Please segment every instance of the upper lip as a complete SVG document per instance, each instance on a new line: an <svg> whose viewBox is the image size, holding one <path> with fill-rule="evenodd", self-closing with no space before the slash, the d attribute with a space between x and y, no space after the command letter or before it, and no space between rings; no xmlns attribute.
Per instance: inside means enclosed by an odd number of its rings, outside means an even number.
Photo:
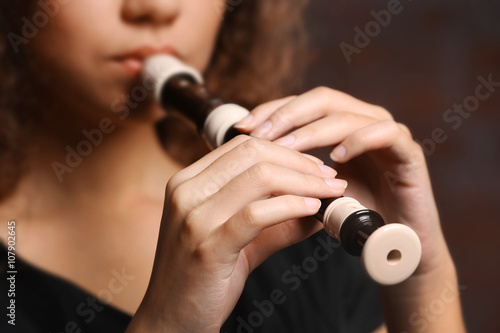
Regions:
<svg viewBox="0 0 500 333"><path fill-rule="evenodd" d="M180 53L174 48L168 45L164 46L154 46L146 45L133 49L115 58L119 59L134 58L134 59L143 60L153 55L160 54L169 54L178 58L182 58L181 57Z"/></svg>

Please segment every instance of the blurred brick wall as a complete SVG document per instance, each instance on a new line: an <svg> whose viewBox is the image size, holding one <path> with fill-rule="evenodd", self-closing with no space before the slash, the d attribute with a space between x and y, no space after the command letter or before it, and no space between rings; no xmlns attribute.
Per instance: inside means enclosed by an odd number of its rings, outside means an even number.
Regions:
<svg viewBox="0 0 500 333"><path fill-rule="evenodd" d="M305 88L326 85L349 93L363 100L384 106L392 112L397 120L409 126L418 141L429 139L434 128L441 128L447 137L444 142L436 144L435 151L428 156L428 162L445 233L458 269L460 284L467 287L462 292L463 307L469 332L500 332L500 320L498 316L500 307L500 223L499 216L500 167L500 87L488 99L480 102L479 108L462 121L459 127L455 129L443 119L444 113L456 103L461 103L469 96L474 94L480 74L487 79L491 73L495 82L500 82L500 1L496 0L401 0L401 13L392 15L391 22L379 32L359 54L353 53L349 64L339 46L343 41L354 46L355 26L364 30L367 23L374 20L370 12L387 9L389 0L312 0L306 15L311 44L311 62Z"/></svg>

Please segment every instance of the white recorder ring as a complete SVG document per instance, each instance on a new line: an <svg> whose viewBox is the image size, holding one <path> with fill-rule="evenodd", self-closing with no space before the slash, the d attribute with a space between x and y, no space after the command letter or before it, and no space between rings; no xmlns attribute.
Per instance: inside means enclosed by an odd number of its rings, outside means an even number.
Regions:
<svg viewBox="0 0 500 333"><path fill-rule="evenodd" d="M204 82L202 77L197 70L183 63L178 59L172 56L164 54L160 54L152 56L145 60L144 64L143 77L144 81L152 81L154 86L154 96L157 102L161 100L161 92L164 85L171 77L180 74L186 74L193 78L196 82L201 84Z"/></svg>
<svg viewBox="0 0 500 333"><path fill-rule="evenodd" d="M381 285L393 285L403 281L413 274L419 264L421 256L421 244L419 238L413 230L405 225L397 223L391 223L383 226L374 231L367 239L363 247L361 255L361 263L366 273L376 282ZM332 202L327 208L324 215L324 226L328 234L340 240L340 234L342 225L348 216L358 211L367 209L354 199L346 197L342 197Z"/></svg>
<svg viewBox="0 0 500 333"><path fill-rule="evenodd" d="M212 148L217 148L224 144L225 135L235 124L251 113L248 110L236 104L224 104L214 109L208 116L205 122L203 132L208 142Z"/></svg>

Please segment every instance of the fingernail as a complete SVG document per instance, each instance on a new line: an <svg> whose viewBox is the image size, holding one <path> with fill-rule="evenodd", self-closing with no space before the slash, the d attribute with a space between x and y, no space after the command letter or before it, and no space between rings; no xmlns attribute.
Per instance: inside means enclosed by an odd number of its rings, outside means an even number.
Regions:
<svg viewBox="0 0 500 333"><path fill-rule="evenodd" d="M328 175L332 175L335 176L337 175L337 171L330 167L325 165L318 165L322 172Z"/></svg>
<svg viewBox="0 0 500 333"><path fill-rule="evenodd" d="M241 129L246 128L250 125L254 118L252 114L250 114L244 118L240 121L234 125L234 128L238 128Z"/></svg>
<svg viewBox="0 0 500 333"><path fill-rule="evenodd" d="M347 185L347 181L340 179L325 178L325 182L332 188L340 190L346 189Z"/></svg>
<svg viewBox="0 0 500 333"><path fill-rule="evenodd" d="M274 144L275 143L282 146L288 147L292 146L295 142L296 140L294 135L287 135L285 136L280 138L276 140L274 140Z"/></svg>
<svg viewBox="0 0 500 333"><path fill-rule="evenodd" d="M344 157L345 157L347 152L345 147L341 145L339 146L337 146L330 155L330 158L334 161L338 161Z"/></svg>
<svg viewBox="0 0 500 333"><path fill-rule="evenodd" d="M312 155L306 153L302 153L303 156L313 161L319 165L321 165L325 163L320 159Z"/></svg>
<svg viewBox="0 0 500 333"><path fill-rule="evenodd" d="M271 131L272 127L272 125L270 121L268 121L270 120L266 121L254 130L252 134L253 134L253 136L260 138L264 138L265 135Z"/></svg>
<svg viewBox="0 0 500 333"><path fill-rule="evenodd" d="M304 198L305 203L308 208L315 209L315 210L319 209L319 208L321 204L320 200L315 198Z"/></svg>

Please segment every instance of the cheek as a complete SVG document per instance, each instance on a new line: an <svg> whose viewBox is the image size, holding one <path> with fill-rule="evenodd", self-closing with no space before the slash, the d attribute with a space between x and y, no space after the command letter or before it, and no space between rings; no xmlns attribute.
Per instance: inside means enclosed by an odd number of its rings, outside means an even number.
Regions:
<svg viewBox="0 0 500 333"><path fill-rule="evenodd" d="M34 59L36 75L41 78L42 82L48 89L56 102L72 106L76 105L85 108L88 115L102 116L102 112L110 112L114 101L120 99L125 92L130 89L130 81L117 75L109 65L106 52L109 48L109 42L113 37L113 31L117 31L120 23L118 13L117 1L86 0L70 2L43 28L29 46Z"/></svg>
<svg viewBox="0 0 500 333"><path fill-rule="evenodd" d="M49 21L49 24L41 30L39 36L35 39L38 41L37 46L41 51L50 56L75 61L82 59L87 59L98 53L100 50L105 49L106 45L110 38L109 33L115 29L120 19L119 15L120 9L119 0L113 0L103 1L97 0L87 0L83 1L72 1L60 8L60 12ZM66 54L67 56L61 57Z"/></svg>
<svg viewBox="0 0 500 333"><path fill-rule="evenodd" d="M225 1L219 1L193 0L190 5L186 5L185 9L185 13L182 18L182 30L185 31L185 38L190 41L190 50L187 61L193 66L203 72L206 68L209 62L214 49L215 44L222 21L223 14L225 10Z"/></svg>

